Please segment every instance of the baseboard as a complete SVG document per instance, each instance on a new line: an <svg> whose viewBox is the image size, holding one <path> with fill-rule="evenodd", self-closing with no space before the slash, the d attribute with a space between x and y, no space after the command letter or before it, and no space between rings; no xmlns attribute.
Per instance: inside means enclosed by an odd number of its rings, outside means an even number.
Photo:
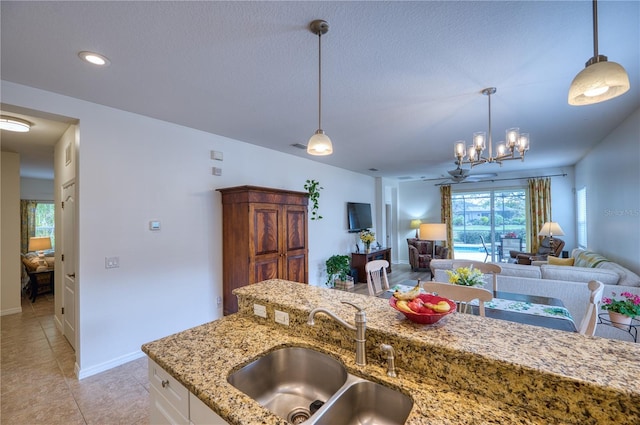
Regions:
<svg viewBox="0 0 640 425"><path fill-rule="evenodd" d="M92 367L80 369L77 363L75 368L76 370L76 375L78 378L80 380L111 369L129 362L140 358L146 355L140 350L137 351L117 358L116 358L107 362L102 363Z"/></svg>
<svg viewBox="0 0 640 425"><path fill-rule="evenodd" d="M14 308L3 310L0 312L0 316L2 316L20 313L22 312L22 308L21 307L18 307Z"/></svg>

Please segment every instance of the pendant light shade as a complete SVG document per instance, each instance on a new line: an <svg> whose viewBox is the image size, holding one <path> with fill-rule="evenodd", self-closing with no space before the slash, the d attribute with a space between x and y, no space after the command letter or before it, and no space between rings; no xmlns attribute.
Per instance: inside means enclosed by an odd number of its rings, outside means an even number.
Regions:
<svg viewBox="0 0 640 425"><path fill-rule="evenodd" d="M318 36L318 64L319 68L318 77L318 128L315 133L310 139L307 145L307 153L311 155L320 156L330 155L333 151L332 142L322 129L321 122L322 114L322 82L321 73L322 69L321 52L321 36L328 32L329 26L327 22L323 20L313 20L309 27L311 32L312 32Z"/></svg>
<svg viewBox="0 0 640 425"><path fill-rule="evenodd" d="M568 104L578 106L599 103L620 96L629 90L630 86L628 75L624 68L620 65L614 62L608 62L606 56L598 54L597 0L593 0L593 32L594 56L586 62L585 69L580 72L573 80L570 87L568 97Z"/></svg>

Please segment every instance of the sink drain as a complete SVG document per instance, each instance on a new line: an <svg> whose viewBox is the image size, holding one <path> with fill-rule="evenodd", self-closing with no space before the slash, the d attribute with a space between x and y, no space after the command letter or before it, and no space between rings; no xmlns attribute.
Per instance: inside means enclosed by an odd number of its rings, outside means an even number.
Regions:
<svg viewBox="0 0 640 425"><path fill-rule="evenodd" d="M304 408L300 407L292 410L287 417L287 421L295 425L301 424L311 417L310 411Z"/></svg>

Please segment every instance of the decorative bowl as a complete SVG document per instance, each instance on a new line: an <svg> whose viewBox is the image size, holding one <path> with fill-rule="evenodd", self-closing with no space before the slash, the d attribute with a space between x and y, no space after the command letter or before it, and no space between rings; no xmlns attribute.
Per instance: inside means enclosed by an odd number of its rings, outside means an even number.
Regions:
<svg viewBox="0 0 640 425"><path fill-rule="evenodd" d="M431 294L421 294L417 297L422 299L422 301L436 304L441 301L445 301L450 305L450 311L442 313L411 313L400 310L396 305L397 300L393 296L389 299L389 303L392 307L405 315L410 321L421 324L433 324L439 321L443 317L455 311L456 311L456 303L449 299Z"/></svg>

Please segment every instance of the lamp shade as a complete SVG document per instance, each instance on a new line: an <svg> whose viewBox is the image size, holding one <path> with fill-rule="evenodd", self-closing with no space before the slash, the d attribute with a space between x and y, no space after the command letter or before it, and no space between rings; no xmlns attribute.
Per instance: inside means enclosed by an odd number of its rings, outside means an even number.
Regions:
<svg viewBox="0 0 640 425"><path fill-rule="evenodd" d="M447 229L446 224L438 223L426 223L420 225L420 238L424 240L436 241L441 240L446 240L447 236Z"/></svg>
<svg viewBox="0 0 640 425"><path fill-rule="evenodd" d="M324 131L319 129L310 139L307 146L307 153L318 156L323 156L332 154L333 151L331 139L324 133Z"/></svg>
<svg viewBox="0 0 640 425"><path fill-rule="evenodd" d="M571 84L568 96L568 104L577 106L593 104L605 101L621 95L628 91L630 87L629 79L627 73L623 67L615 62L601 61L589 65L578 74L574 79Z"/></svg>
<svg viewBox="0 0 640 425"><path fill-rule="evenodd" d="M564 232L557 222L545 222L538 235L539 236L547 237L558 236L563 236Z"/></svg>
<svg viewBox="0 0 640 425"><path fill-rule="evenodd" d="M30 237L28 249L30 251L40 251L47 250L52 248L51 241L51 237Z"/></svg>

